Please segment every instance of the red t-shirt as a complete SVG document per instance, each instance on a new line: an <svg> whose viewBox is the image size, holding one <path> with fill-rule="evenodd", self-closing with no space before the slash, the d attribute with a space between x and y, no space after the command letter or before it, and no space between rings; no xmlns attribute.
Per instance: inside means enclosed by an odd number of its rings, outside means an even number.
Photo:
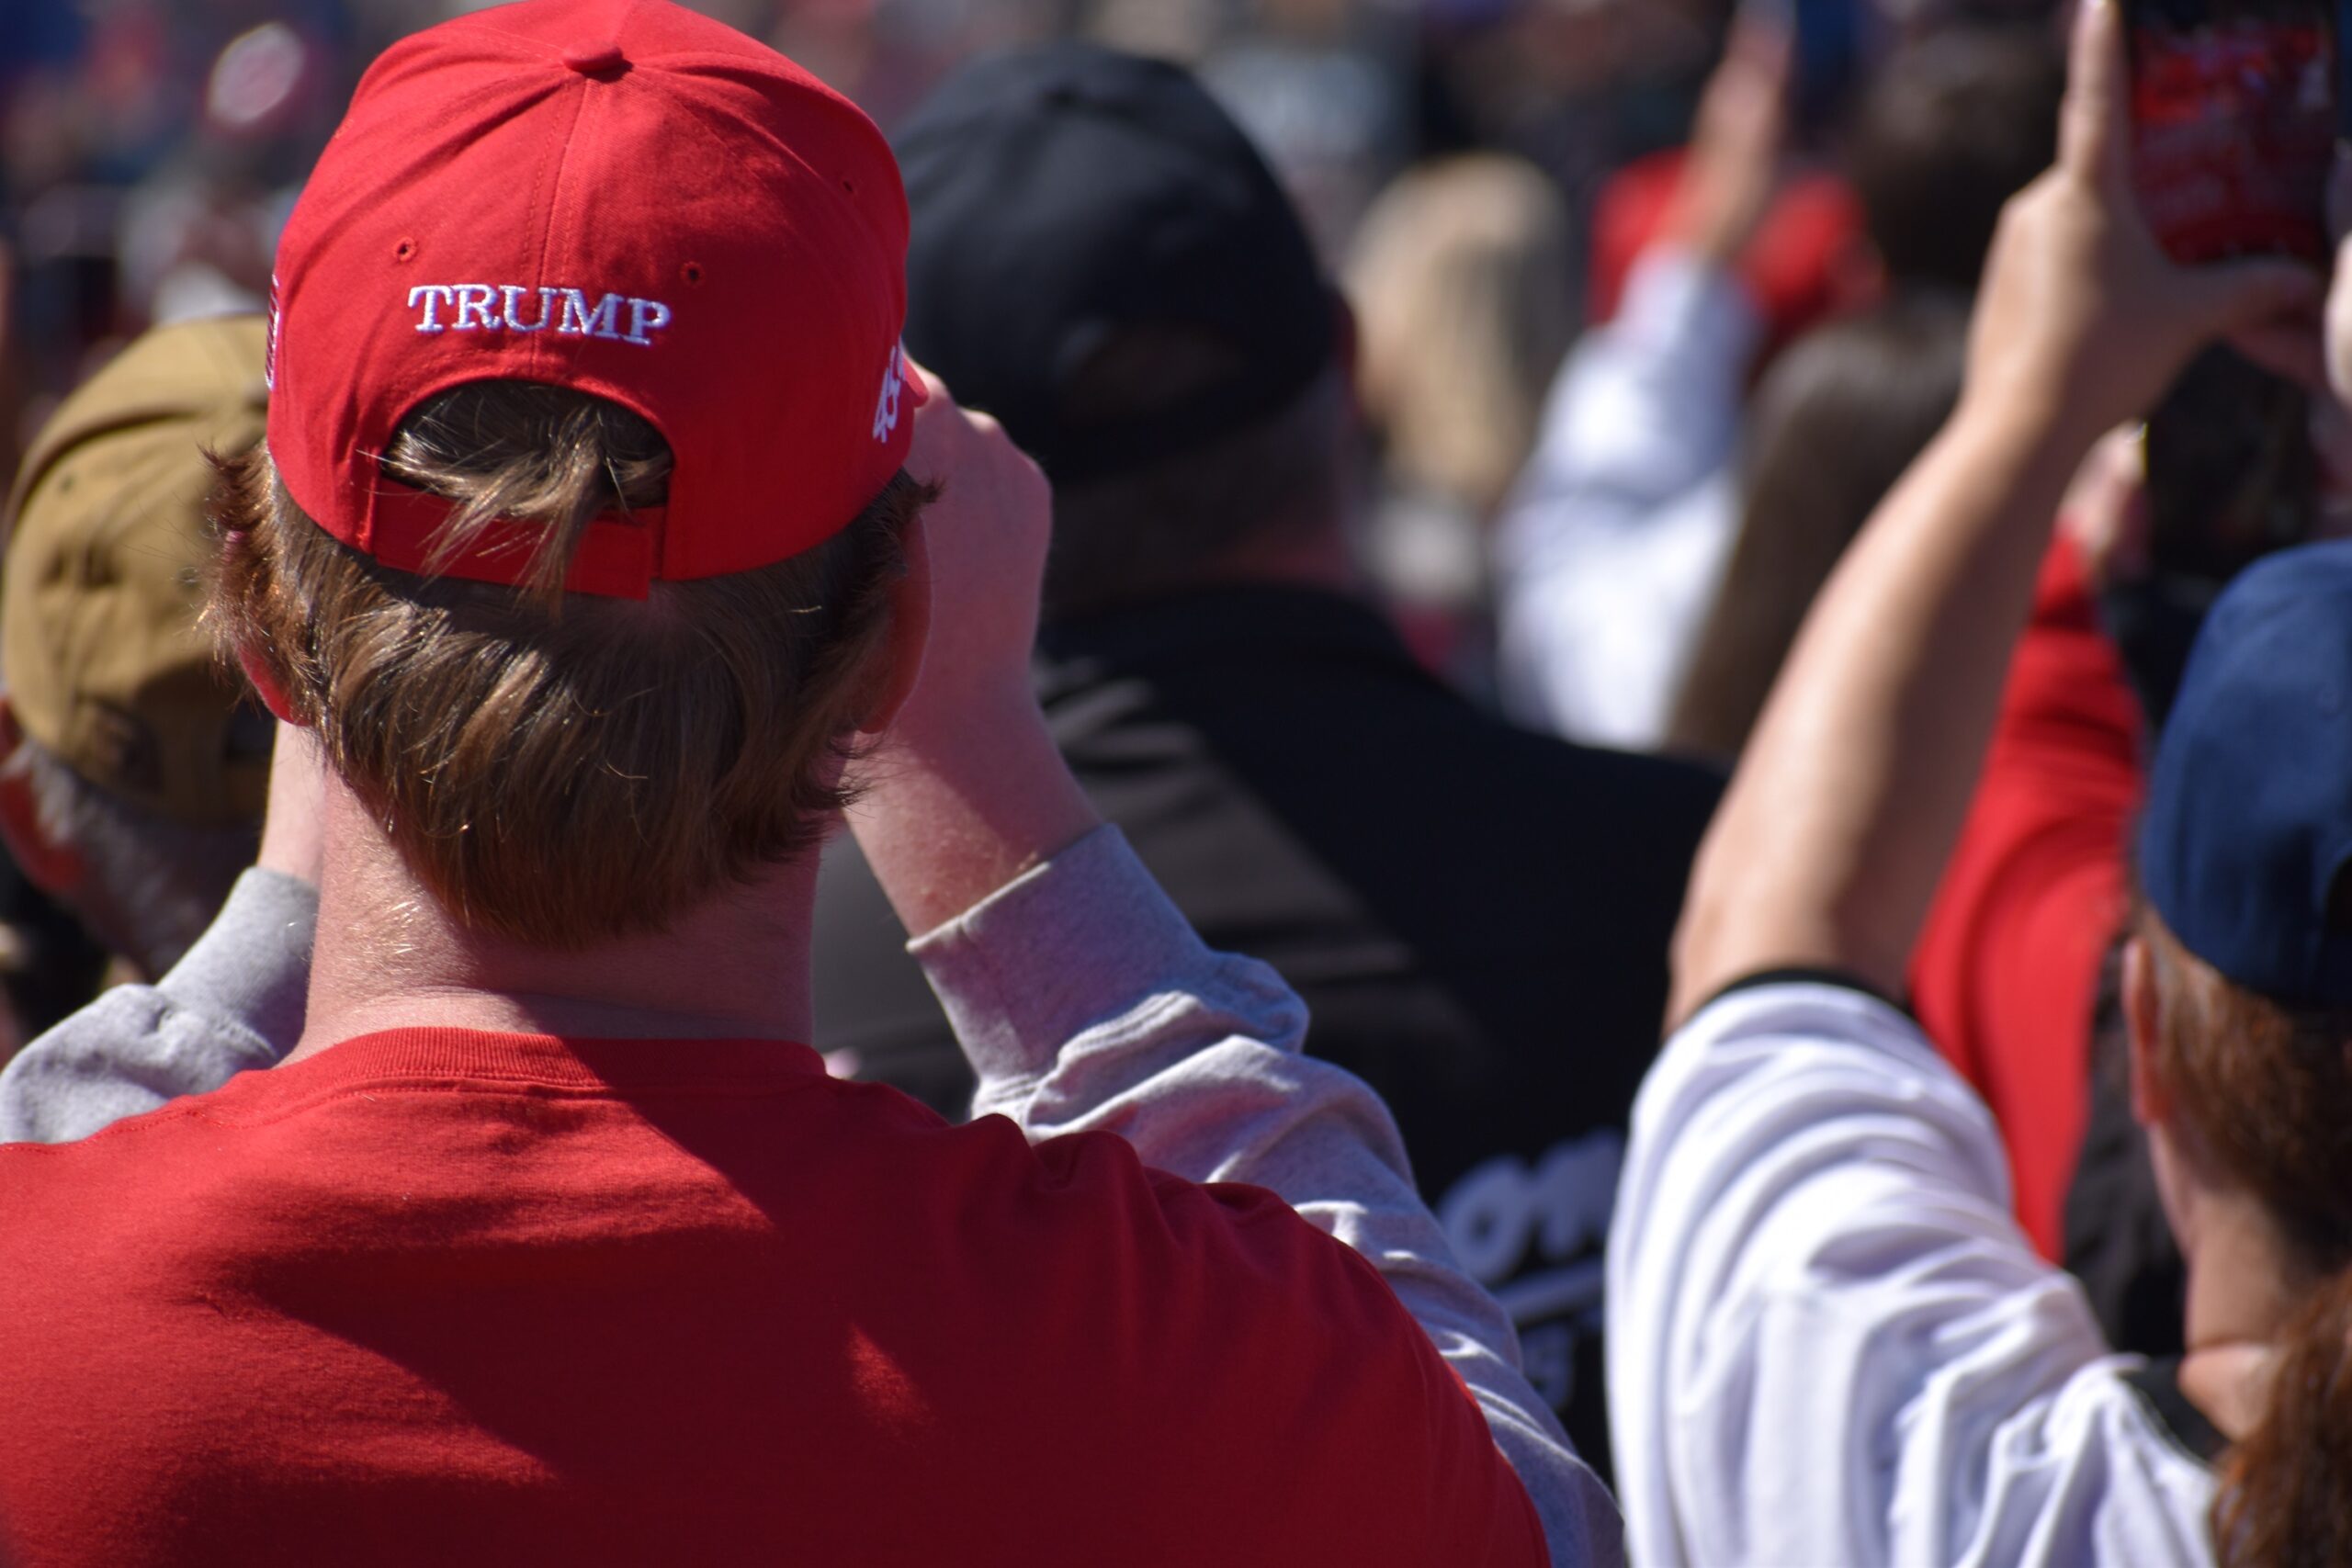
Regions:
<svg viewBox="0 0 2352 1568"><path fill-rule="evenodd" d="M596 1042L418 1029L374 1035L65 1145L0 1149L0 1559L49 1565L184 1562L1539 1563L1541 1526L1464 1390L1371 1266L1257 1188L1196 1186L1146 1168L1123 1139L1090 1134L1032 1146L1002 1118L954 1128L894 1090L832 1080L807 1049L758 1043Z"/></svg>
<svg viewBox="0 0 2352 1568"><path fill-rule="evenodd" d="M2061 1245L2064 1203L2087 1118L2090 1029L2100 968L2124 914L2127 836L2140 791L2138 711L2118 655L2099 626L2079 553L2063 537L2046 558L2031 621L2013 660L1996 732L1968 820L1913 961L1913 999L1922 1025L1946 1056L1984 1095L2000 1124L2010 1158L2018 1217L2040 1250L2055 1258Z"/></svg>

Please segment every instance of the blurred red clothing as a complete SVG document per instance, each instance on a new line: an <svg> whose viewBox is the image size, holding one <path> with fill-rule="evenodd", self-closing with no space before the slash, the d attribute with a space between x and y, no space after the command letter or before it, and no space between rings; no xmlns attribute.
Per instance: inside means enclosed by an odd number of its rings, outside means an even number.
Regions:
<svg viewBox="0 0 2352 1568"><path fill-rule="evenodd" d="M1782 188L1737 268L1768 327L1758 358L1759 366L1815 325L1865 304L1856 284L1864 270L1854 264L1866 246L1859 201L1845 182L1831 174L1810 174L1792 180ZM1588 299L1589 321L1597 325L1614 317L1634 263L1657 236L1687 162L1687 152L1674 149L1638 160L1609 178L1596 202Z"/></svg>
<svg viewBox="0 0 2352 1568"><path fill-rule="evenodd" d="M2129 829L2140 796L2140 715L2119 656L2098 623L2091 587L2078 549L2062 536L2046 558L2032 614L2011 666L1997 728L1969 818L1913 960L1912 994L1918 1019L1943 1054L1984 1095L1999 1122L2009 1154L2018 1217L2045 1257L2060 1255L2063 1207L2088 1111L2090 1027L2101 965L2125 913Z"/></svg>

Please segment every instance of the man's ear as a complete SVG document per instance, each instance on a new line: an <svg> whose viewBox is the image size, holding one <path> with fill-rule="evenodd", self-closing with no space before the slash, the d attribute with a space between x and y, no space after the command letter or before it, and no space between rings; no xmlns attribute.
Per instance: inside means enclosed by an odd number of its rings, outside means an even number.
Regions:
<svg viewBox="0 0 2352 1568"><path fill-rule="evenodd" d="M245 677L272 716L279 721L301 727L303 723L293 712L283 685L275 669L251 647L240 644L236 651L237 663Z"/></svg>
<svg viewBox="0 0 2352 1568"><path fill-rule="evenodd" d="M2145 1129L2170 1124L2172 1118L2171 1092L2155 1060L2155 1043L2163 1027L2161 993L2156 982L2154 957L2144 937L2135 934L2127 939L2122 954L2121 999L2129 1047L2131 1096L2134 1120Z"/></svg>
<svg viewBox="0 0 2352 1568"><path fill-rule="evenodd" d="M82 886L86 874L85 862L74 846L58 842L44 829L29 776L17 769L0 770L0 840L28 881L53 897L69 897ZM0 693L0 760L14 760L26 740L8 697Z"/></svg>
<svg viewBox="0 0 2352 1568"><path fill-rule="evenodd" d="M892 591L888 638L869 676L871 694L865 703L857 728L862 734L879 735L888 729L917 684L929 640L932 608L932 583L925 518L918 516L909 526L901 541L906 570Z"/></svg>

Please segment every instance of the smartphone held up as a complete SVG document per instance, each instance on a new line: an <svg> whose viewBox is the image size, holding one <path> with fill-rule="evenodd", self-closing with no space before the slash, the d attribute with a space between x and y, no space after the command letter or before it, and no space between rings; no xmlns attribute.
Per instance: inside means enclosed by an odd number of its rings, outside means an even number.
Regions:
<svg viewBox="0 0 2352 1568"><path fill-rule="evenodd" d="M2339 128L2342 99L2338 0L2123 0L2132 55L2135 176L2144 214L2160 240L2180 262L2199 263L2244 255L2290 254L2319 262L2327 254L2326 194Z"/></svg>
<svg viewBox="0 0 2352 1568"><path fill-rule="evenodd" d="M2164 248L2180 263L2198 265L2243 256L2288 255L2324 266L2330 253L2328 190L2346 112L2344 43L2352 0L2121 0L2131 55L2134 182L2143 215ZM2197 360L2150 418L2146 438L2152 555L2158 570L2217 586L2261 555L2311 537L2319 514L2320 467L2310 442L2311 403L2303 390L2220 348Z"/></svg>

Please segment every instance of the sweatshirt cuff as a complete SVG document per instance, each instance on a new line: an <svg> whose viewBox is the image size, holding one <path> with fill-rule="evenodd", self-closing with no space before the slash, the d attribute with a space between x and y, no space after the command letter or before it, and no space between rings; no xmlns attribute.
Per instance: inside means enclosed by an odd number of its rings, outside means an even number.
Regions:
<svg viewBox="0 0 2352 1568"><path fill-rule="evenodd" d="M312 943L318 915L318 892L310 883L278 873L254 868L243 872L212 924L156 987L174 1004L207 1018L234 1021L258 1037L281 1059L298 1042L304 1027Z"/></svg>
<svg viewBox="0 0 2352 1568"><path fill-rule="evenodd" d="M1097 1025L1131 1012L1179 976L1200 973L1213 957L1114 826L1097 829L962 914L908 944L921 963L966 1054L983 1080L1037 1076L1051 1067L1066 1042Z"/></svg>

